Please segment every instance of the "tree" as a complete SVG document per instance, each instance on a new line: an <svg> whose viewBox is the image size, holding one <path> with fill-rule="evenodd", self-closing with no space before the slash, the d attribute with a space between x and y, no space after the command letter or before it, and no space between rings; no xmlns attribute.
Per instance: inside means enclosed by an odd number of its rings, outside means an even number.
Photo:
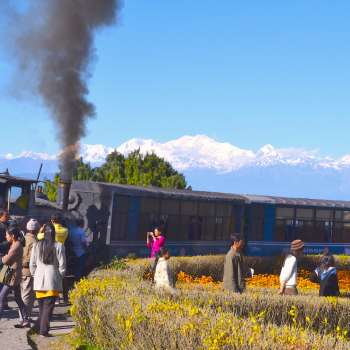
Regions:
<svg viewBox="0 0 350 350"><path fill-rule="evenodd" d="M89 163L88 164L84 163L82 158L81 158L76 162L76 166L73 173L73 177L75 180L86 181L90 180L92 177L94 173L94 171L91 167Z"/></svg>
<svg viewBox="0 0 350 350"><path fill-rule="evenodd" d="M59 182L59 176L57 173L54 178L54 181L51 181L47 179L44 182L44 190L43 188L44 193L45 193L50 201L56 201L57 197L57 193Z"/></svg>
<svg viewBox="0 0 350 350"><path fill-rule="evenodd" d="M88 181L92 181L143 186L152 186L175 189L185 189L187 185L184 175L175 170L170 163L159 157L153 153L151 154L142 155L140 150L133 151L126 157L116 151L113 152L106 157L106 162L99 167L92 168L90 164L84 162L82 158L77 161L76 168L73 175L73 180ZM57 196L57 189L60 175L56 174L54 182L46 181L44 190L50 200L55 200Z"/></svg>

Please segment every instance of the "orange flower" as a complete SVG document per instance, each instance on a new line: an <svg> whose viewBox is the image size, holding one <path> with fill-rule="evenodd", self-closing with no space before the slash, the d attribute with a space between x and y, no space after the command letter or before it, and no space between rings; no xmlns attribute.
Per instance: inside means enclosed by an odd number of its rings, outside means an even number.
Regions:
<svg viewBox="0 0 350 350"><path fill-rule="evenodd" d="M247 279L247 284L249 287L262 288L262 287L269 288L279 288L279 276L271 274L259 274ZM182 271L178 273L177 279L180 282L212 286L218 286L220 282L215 282L213 278L209 276L194 277ZM307 270L301 269L299 273L298 280L298 287L301 289L308 289L317 290L319 287L319 285L310 281L309 278L311 273ZM350 291L350 271L339 270L338 275L339 285L341 290L348 292Z"/></svg>

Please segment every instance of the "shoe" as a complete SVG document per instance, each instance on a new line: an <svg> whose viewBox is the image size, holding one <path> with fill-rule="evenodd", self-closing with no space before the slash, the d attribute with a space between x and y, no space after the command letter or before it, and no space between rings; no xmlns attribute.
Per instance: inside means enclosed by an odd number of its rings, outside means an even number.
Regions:
<svg viewBox="0 0 350 350"><path fill-rule="evenodd" d="M53 337L51 334L47 333L45 334L40 334L39 337L44 338Z"/></svg>
<svg viewBox="0 0 350 350"><path fill-rule="evenodd" d="M16 328L22 329L25 328L30 328L30 322L26 321L24 322L22 322L13 326Z"/></svg>

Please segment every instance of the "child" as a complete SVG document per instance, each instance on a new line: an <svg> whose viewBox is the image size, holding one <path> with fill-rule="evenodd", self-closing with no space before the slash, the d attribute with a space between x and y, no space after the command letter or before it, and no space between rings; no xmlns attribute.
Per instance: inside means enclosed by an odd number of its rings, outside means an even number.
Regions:
<svg viewBox="0 0 350 350"><path fill-rule="evenodd" d="M168 260L170 259L170 255L168 251L165 247L161 247L159 251L155 264L155 269L154 278L155 288L159 290L164 290L172 294L176 294L176 290L174 287L173 275L168 265Z"/></svg>
<svg viewBox="0 0 350 350"><path fill-rule="evenodd" d="M335 267L335 261L333 255L327 255L322 257L321 261L321 265L314 271L310 278L312 281L320 284L319 296L339 296L339 287L336 268Z"/></svg>

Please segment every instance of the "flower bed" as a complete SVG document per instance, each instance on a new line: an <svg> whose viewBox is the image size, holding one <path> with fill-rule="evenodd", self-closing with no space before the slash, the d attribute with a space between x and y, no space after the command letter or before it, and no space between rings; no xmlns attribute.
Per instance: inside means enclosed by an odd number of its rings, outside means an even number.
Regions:
<svg viewBox="0 0 350 350"><path fill-rule="evenodd" d="M223 276L224 256L222 255L215 256L204 256L182 257L172 257L170 260L170 264L176 276L181 271L194 277L211 276L214 281L221 281ZM246 265L254 269L256 274L261 275L265 274L272 275L278 275L283 264L283 257L245 257ZM151 259L136 259L134 260L129 260L128 263L129 268L132 272L134 274L141 278L145 275L147 275ZM309 255L302 258L298 264L299 268L309 272L316 268L319 263L320 256L313 255ZM350 261L349 257L341 256L335 256L337 268L346 276L348 271L350 274ZM349 285L348 281L345 285Z"/></svg>
<svg viewBox="0 0 350 350"><path fill-rule="evenodd" d="M279 276L271 274L258 274L251 278L246 279L248 287L255 288L279 288ZM180 271L177 275L177 281L187 283L195 283L203 285L208 285L212 286L216 284L219 286L220 282L215 282L212 276L207 276L203 275L199 277L195 277ZM319 285L310 281L310 272L305 270L301 270L298 277L298 287L302 290L319 290ZM342 292L350 292L350 271L338 271L339 286Z"/></svg>

